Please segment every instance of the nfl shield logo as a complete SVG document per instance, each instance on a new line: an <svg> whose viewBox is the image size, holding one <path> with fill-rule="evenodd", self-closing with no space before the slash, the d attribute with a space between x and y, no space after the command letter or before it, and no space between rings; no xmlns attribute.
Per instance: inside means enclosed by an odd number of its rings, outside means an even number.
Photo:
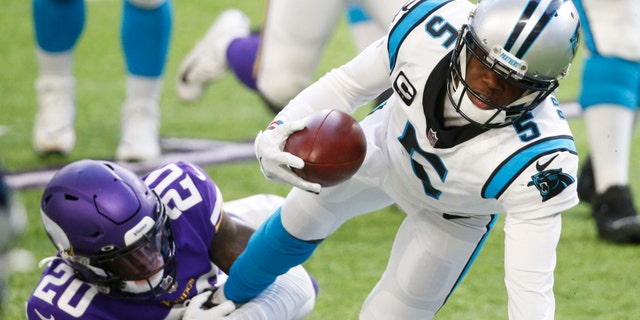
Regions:
<svg viewBox="0 0 640 320"><path fill-rule="evenodd" d="M438 139L437 134L437 132L431 128L429 128L427 135L427 137L431 145L431 146L435 146L436 143Z"/></svg>

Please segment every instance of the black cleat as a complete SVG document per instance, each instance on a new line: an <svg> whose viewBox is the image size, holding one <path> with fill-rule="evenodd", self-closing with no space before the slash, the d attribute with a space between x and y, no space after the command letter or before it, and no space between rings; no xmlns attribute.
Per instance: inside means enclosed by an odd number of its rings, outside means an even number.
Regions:
<svg viewBox="0 0 640 320"><path fill-rule="evenodd" d="M621 244L640 244L640 221L635 210L630 190L627 186L612 186L605 193L593 197L592 209L592 213L595 220L599 237L608 241Z"/></svg>
<svg viewBox="0 0 640 320"><path fill-rule="evenodd" d="M595 195L595 183L592 165L591 158L588 156L580 171L578 178L577 187L577 191L579 199L587 203L593 203Z"/></svg>

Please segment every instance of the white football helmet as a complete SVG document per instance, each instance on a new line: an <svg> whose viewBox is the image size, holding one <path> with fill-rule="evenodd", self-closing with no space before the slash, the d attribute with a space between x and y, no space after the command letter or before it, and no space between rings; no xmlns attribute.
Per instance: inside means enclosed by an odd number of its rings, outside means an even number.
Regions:
<svg viewBox="0 0 640 320"><path fill-rule="evenodd" d="M463 25L453 54L449 72L447 95L458 113L471 122L484 128L494 128L510 125L525 113L533 109L557 88L559 79L567 75L571 63L578 47L580 23L576 8L570 0L480 0L476 8L470 15L468 24ZM479 95L470 88L465 80L467 62L472 56L512 84L525 90L520 98L505 106L495 104ZM493 108L479 116L467 95L471 95Z"/></svg>

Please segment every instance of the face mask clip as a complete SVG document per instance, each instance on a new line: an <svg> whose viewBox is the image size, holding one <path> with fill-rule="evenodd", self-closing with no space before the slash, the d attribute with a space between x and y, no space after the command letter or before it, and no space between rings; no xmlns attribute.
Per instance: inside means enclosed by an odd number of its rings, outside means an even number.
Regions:
<svg viewBox="0 0 640 320"><path fill-rule="evenodd" d="M497 44L489 52L486 58L492 69L496 71L498 74L502 74L506 78L512 78L516 80L522 80L528 70L528 66L527 62L518 58Z"/></svg>

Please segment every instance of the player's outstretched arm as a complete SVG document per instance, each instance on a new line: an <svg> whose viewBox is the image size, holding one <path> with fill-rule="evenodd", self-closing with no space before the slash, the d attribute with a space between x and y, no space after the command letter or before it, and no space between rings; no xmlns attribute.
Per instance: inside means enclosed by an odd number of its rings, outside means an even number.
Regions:
<svg viewBox="0 0 640 320"><path fill-rule="evenodd" d="M324 110L335 109L351 114L359 107L374 99L390 86L389 78L388 55L384 45L385 41L383 37L346 64L331 71L296 96L275 118L266 130L260 132L255 139L255 152L263 173L268 180L276 182L287 183L299 188L316 194L320 192L321 186L302 179L291 171L291 168L301 169L304 165L303 160L283 150L286 140L292 133L304 129L307 122L314 113Z"/></svg>

